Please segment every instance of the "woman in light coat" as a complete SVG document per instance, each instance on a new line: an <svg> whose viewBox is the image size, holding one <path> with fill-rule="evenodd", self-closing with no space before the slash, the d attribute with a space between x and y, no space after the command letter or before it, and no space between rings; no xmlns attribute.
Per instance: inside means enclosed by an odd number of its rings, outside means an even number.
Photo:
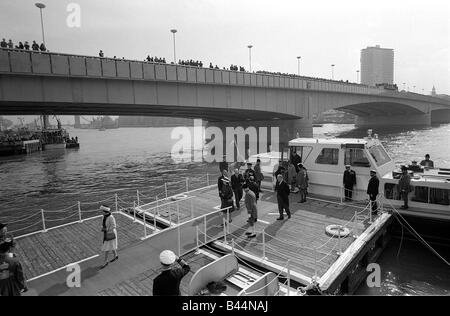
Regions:
<svg viewBox="0 0 450 316"><path fill-rule="evenodd" d="M104 263L101 267L101 269L105 268L109 263L108 259L110 250L114 256L111 262L118 260L117 247L118 249L116 223L115 219L111 213L111 209L108 207L103 205L99 208L104 212L102 229L103 235L103 242L101 250L105 253Z"/></svg>

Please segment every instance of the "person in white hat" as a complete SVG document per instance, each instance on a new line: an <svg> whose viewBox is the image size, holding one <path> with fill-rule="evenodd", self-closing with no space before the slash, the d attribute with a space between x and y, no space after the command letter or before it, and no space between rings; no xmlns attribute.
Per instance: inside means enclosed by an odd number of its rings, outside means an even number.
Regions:
<svg viewBox="0 0 450 316"><path fill-rule="evenodd" d="M181 296L180 289L180 283L182 279L185 275L189 273L190 267L185 261L178 257L170 250L165 250L160 253L160 261L163 267L163 272L154 279L153 284L153 296ZM174 266L176 261L180 266Z"/></svg>
<svg viewBox="0 0 450 316"><path fill-rule="evenodd" d="M116 223L115 219L111 213L111 209L106 205L102 205L100 208L104 213L102 229L103 235L103 242L101 250L105 253L104 262L100 269L105 268L109 263L108 259L110 250L113 253L114 257L110 262L114 262L114 261L118 260L117 247L118 249L117 236Z"/></svg>

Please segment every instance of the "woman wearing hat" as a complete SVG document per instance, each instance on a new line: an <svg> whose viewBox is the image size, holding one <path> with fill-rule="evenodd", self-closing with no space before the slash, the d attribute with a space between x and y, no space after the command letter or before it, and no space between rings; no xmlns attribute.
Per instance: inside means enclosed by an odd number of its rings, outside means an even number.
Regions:
<svg viewBox="0 0 450 316"><path fill-rule="evenodd" d="M114 257L111 262L118 260L117 247L118 249L117 241L117 237L116 222L111 212L111 209L107 206L103 205L99 208L104 212L102 229L103 235L103 242L101 250L105 253L105 258L104 263L101 267L101 269L105 268L109 263L108 259L110 250L113 253Z"/></svg>

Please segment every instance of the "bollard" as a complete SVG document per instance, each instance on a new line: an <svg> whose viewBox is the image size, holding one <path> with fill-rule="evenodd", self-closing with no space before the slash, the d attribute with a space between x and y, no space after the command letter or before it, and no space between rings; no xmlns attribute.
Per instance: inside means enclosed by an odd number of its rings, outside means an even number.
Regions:
<svg viewBox="0 0 450 316"><path fill-rule="evenodd" d="M43 227L43 232L47 232L46 226L45 223L44 209L41 209L41 215Z"/></svg>
<svg viewBox="0 0 450 316"><path fill-rule="evenodd" d="M81 208L81 203L82 202L78 201L78 207L79 219L79 223L82 223L82 219Z"/></svg>
<svg viewBox="0 0 450 316"><path fill-rule="evenodd" d="M140 206L140 199L139 195L139 191L138 189L136 195L137 193L137 205Z"/></svg>
<svg viewBox="0 0 450 316"><path fill-rule="evenodd" d="M186 177L186 192L189 192L189 177Z"/></svg>
<svg viewBox="0 0 450 316"><path fill-rule="evenodd" d="M166 181L164 185L165 189L165 194L166 200L168 198L168 194L167 183Z"/></svg>
<svg viewBox="0 0 450 316"><path fill-rule="evenodd" d="M115 207L117 213L118 211L118 196L116 192L115 197Z"/></svg>

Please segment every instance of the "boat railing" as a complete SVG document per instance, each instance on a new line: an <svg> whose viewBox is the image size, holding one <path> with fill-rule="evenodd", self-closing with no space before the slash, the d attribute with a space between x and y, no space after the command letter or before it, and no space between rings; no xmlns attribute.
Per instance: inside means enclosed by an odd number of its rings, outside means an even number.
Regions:
<svg viewBox="0 0 450 316"><path fill-rule="evenodd" d="M112 194L103 199L98 201L88 202L83 202L79 201L67 207L55 210L41 209L29 214L18 216L6 215L8 216L0 216L1 221L8 223L9 229L9 233L16 235L16 238L22 238L30 235L44 232L65 226L86 221L100 217L99 212L99 207L104 204L112 205L113 212L129 215L139 204L143 202L142 192L148 192L145 190L136 190L136 197L133 197L108 191L102 194ZM162 192L162 195L155 194L152 198L156 200L146 205L154 204L160 206L160 209L170 207L176 207L177 203L180 211L181 200L185 200L179 198L180 194L192 192L203 188L208 187L209 174L203 176L186 178L181 181L168 183L157 187L152 188L149 192ZM13 201L0 204L0 209L5 209L9 208L17 202ZM140 222L145 228L149 225L144 221L137 220L135 213L133 222ZM179 200L172 203L169 203L173 200ZM159 196L163 199L158 200Z"/></svg>

